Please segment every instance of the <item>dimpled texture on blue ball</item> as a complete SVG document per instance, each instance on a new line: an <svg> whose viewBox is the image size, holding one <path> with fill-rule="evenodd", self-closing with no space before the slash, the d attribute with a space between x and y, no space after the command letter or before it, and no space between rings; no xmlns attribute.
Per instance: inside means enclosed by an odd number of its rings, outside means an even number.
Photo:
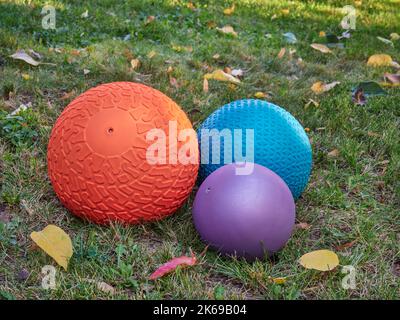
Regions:
<svg viewBox="0 0 400 320"><path fill-rule="evenodd" d="M225 164L242 161L236 157L235 153L246 155L246 129L254 129L254 162L270 169L280 176L287 184L295 200L299 197L307 185L311 171L312 163L312 152L309 140L302 126L291 114L280 107L265 101L253 99L245 99L232 102L221 107L211 114L202 124L198 131L200 145L201 161L199 176L199 182L203 181L209 174ZM220 161L212 164L212 150L214 142L212 138L207 139L207 134L203 129L216 129L220 132L224 129L230 130L231 136L235 136L234 129L241 129L242 140L233 138L233 143L227 145L222 137L220 140ZM208 149L205 143L206 139L209 144ZM224 155L227 151L227 161Z"/></svg>

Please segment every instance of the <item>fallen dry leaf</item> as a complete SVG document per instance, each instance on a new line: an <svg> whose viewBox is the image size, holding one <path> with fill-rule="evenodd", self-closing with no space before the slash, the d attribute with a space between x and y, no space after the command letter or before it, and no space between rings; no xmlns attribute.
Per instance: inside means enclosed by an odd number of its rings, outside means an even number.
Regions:
<svg viewBox="0 0 400 320"><path fill-rule="evenodd" d="M140 66L140 60L138 59L132 59L130 62L132 69L134 70Z"/></svg>
<svg viewBox="0 0 400 320"><path fill-rule="evenodd" d="M317 250L308 253L304 255L299 259L299 263L306 269L312 269L322 271L329 271L335 269L339 264L339 259L337 255L333 252L329 250Z"/></svg>
<svg viewBox="0 0 400 320"><path fill-rule="evenodd" d="M235 84L239 84L240 82L240 80L233 76L227 73L222 70L218 69L211 73L208 73L204 75L204 78L208 80L213 79L219 81L230 82Z"/></svg>
<svg viewBox="0 0 400 320"><path fill-rule="evenodd" d="M75 96L76 93L75 90L72 90L72 91L64 93L63 96L60 97L60 100L65 100L70 99L70 98Z"/></svg>
<svg viewBox="0 0 400 320"><path fill-rule="evenodd" d="M68 234L63 230L57 226L53 225L49 225L41 231L37 232L32 232L30 236L33 241L44 251L50 256L61 266L67 271L69 260L73 253L73 249L71 240Z"/></svg>
<svg viewBox="0 0 400 320"><path fill-rule="evenodd" d="M316 101L310 98L308 102L305 104L305 108L307 109L311 104L315 106L315 107L319 107L319 103Z"/></svg>
<svg viewBox="0 0 400 320"><path fill-rule="evenodd" d="M282 9L281 12L283 15L288 15L290 12L290 10L288 9Z"/></svg>
<svg viewBox="0 0 400 320"><path fill-rule="evenodd" d="M314 43L310 45L313 49L317 50L323 53L330 53L332 52L327 46L323 44Z"/></svg>
<svg viewBox="0 0 400 320"><path fill-rule="evenodd" d="M333 158L338 157L340 152L339 151L338 149L333 149L332 151L328 152L327 156L331 158Z"/></svg>
<svg viewBox="0 0 400 320"><path fill-rule="evenodd" d="M268 95L263 92L256 92L254 95L256 98L261 99L268 97L266 96Z"/></svg>
<svg viewBox="0 0 400 320"><path fill-rule="evenodd" d="M89 16L88 10L87 10L81 14L81 17L84 18L88 18Z"/></svg>
<svg viewBox="0 0 400 320"><path fill-rule="evenodd" d="M115 288L108 284L104 282L97 282L96 286L97 286L98 289L106 293L110 294L114 294L115 292Z"/></svg>
<svg viewBox="0 0 400 320"><path fill-rule="evenodd" d="M283 58L284 54L285 56L286 48L281 48L277 56L278 60L279 59Z"/></svg>
<svg viewBox="0 0 400 320"><path fill-rule="evenodd" d="M88 69L83 69L83 74L86 75L90 73L90 70Z"/></svg>
<svg viewBox="0 0 400 320"><path fill-rule="evenodd" d="M171 85L172 86L177 89L180 87L178 83L177 79L171 76L169 77L169 81Z"/></svg>
<svg viewBox="0 0 400 320"><path fill-rule="evenodd" d="M268 279L272 282L276 284L282 284L286 283L286 277L275 277L277 278L271 277L269 275Z"/></svg>
<svg viewBox="0 0 400 320"><path fill-rule="evenodd" d="M368 136L373 137L380 137L380 134L376 133L377 132L368 131L367 134Z"/></svg>
<svg viewBox="0 0 400 320"><path fill-rule="evenodd" d="M370 66L374 67L387 66L392 66L393 62L392 58L390 55L384 54L375 54L371 56L370 56L367 62L367 65Z"/></svg>
<svg viewBox="0 0 400 320"><path fill-rule="evenodd" d="M195 265L197 262L197 260L193 253L191 257L185 256L174 258L160 266L155 272L150 275L149 279L152 280L162 277L167 274L171 272L175 271L178 266L191 266Z"/></svg>
<svg viewBox="0 0 400 320"><path fill-rule="evenodd" d="M115 292L115 288L107 283L102 281L98 281L91 279L83 279L86 281L90 283L92 283L96 285L97 289L105 293L110 294L114 294Z"/></svg>
<svg viewBox="0 0 400 320"><path fill-rule="evenodd" d="M238 36L237 32L235 32L232 26L226 25L228 26L225 26L221 28L217 27L216 29L220 32L226 34L232 35L232 36L236 37Z"/></svg>
<svg viewBox="0 0 400 320"><path fill-rule="evenodd" d="M203 92L207 93L209 90L209 86L208 81L205 77L203 80Z"/></svg>
<svg viewBox="0 0 400 320"><path fill-rule="evenodd" d="M223 71L228 74L231 74L232 71L230 67L224 67Z"/></svg>
<svg viewBox="0 0 400 320"><path fill-rule="evenodd" d="M326 35L326 33L324 31L320 31L319 33L319 37L325 37Z"/></svg>
<svg viewBox="0 0 400 320"><path fill-rule="evenodd" d="M311 89L314 93L319 94L326 92L332 89L339 84L341 83L337 81L327 84L322 83L324 82L319 81L312 85Z"/></svg>
<svg viewBox="0 0 400 320"><path fill-rule="evenodd" d="M30 75L26 73L22 73L21 75L24 80L30 80L31 78L31 76Z"/></svg>
<svg viewBox="0 0 400 320"><path fill-rule="evenodd" d="M235 4L232 5L232 6L223 10L223 13L226 15L232 15L234 13L235 9Z"/></svg>
<svg viewBox="0 0 400 320"><path fill-rule="evenodd" d="M354 240L353 241L340 245L335 246L335 250L340 251L344 250L353 246L353 245L358 241Z"/></svg>
<svg viewBox="0 0 400 320"><path fill-rule="evenodd" d="M301 222L296 224L295 223L295 228L298 229L307 230L311 228L311 225L307 223L303 222Z"/></svg>
<svg viewBox="0 0 400 320"><path fill-rule="evenodd" d="M29 64L35 66L37 66L41 63L35 60L23 50L19 50L12 55L10 57L17 60L21 60Z"/></svg>
<svg viewBox="0 0 400 320"><path fill-rule="evenodd" d="M148 16L146 20L145 25L147 25L154 21L155 20L155 16Z"/></svg>
<svg viewBox="0 0 400 320"><path fill-rule="evenodd" d="M152 59L155 55L156 57L157 52L156 54L156 51L152 50L147 54L147 58Z"/></svg>
<svg viewBox="0 0 400 320"><path fill-rule="evenodd" d="M396 33L392 33L391 32L390 37L392 41L396 41L400 39L400 35Z"/></svg>

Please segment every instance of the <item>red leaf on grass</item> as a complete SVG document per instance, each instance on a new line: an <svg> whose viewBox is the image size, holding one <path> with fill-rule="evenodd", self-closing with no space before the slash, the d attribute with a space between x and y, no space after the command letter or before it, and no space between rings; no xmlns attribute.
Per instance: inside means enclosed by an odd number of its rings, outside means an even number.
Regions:
<svg viewBox="0 0 400 320"><path fill-rule="evenodd" d="M196 265L197 261L196 257L193 255L190 257L186 256L176 257L160 266L155 272L151 274L149 278L150 280L154 280L164 276L165 275L171 272L175 271L178 266L191 266Z"/></svg>

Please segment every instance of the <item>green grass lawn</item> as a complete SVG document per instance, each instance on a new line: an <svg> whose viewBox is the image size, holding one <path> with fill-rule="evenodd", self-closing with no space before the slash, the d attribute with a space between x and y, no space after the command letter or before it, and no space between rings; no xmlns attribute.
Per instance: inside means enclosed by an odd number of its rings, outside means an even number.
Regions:
<svg viewBox="0 0 400 320"><path fill-rule="evenodd" d="M236 9L232 16L224 15L223 10L231 6L231 1L201 1L193 6L187 1L104 0L92 1L0 1L0 299L93 299L97 298L148 299L235 298L246 299L399 299L400 293L400 87L385 88L389 95L369 98L365 106L355 105L351 99L351 89L361 81L371 80L381 82L384 72L396 73L393 67L372 68L366 65L368 57L376 53L387 53L400 62L400 40L393 41L393 46L379 41L377 37L390 38L390 33L400 33L400 1L273 1L251 0L235 1ZM61 205L53 191L47 175L46 150L50 131L58 115L74 97L96 85L114 81L136 81L154 87L172 98L185 110L195 126L221 105L237 99L253 98L257 91L269 94L266 99L287 109L306 127L313 149L313 170L309 185L297 203L297 223L308 223L309 229L297 228L287 246L272 260L251 262L220 257L210 249L195 267L182 269L157 281L148 280L149 275L161 264L173 257L188 254L190 249L199 254L205 248L194 228L191 219L192 198L174 215L157 223L126 227L116 225L105 227L90 224L74 217ZM65 230L73 239L74 253L67 273L57 266L56 290L44 290L41 286L43 265L56 264L32 243L29 234L49 224L56 224ZM332 53L324 54L310 47L311 43L325 43L319 32L341 34L340 21L344 15L340 9L347 4L353 4L357 11L356 29L344 43L344 48L333 48ZM339 255L341 266L327 273L303 269L297 261L303 254L316 249L331 249ZM210 71L227 68L244 70L242 83L236 86L210 80L208 93L203 91L203 76ZM19 49L32 49L41 55L43 64L35 67L8 57ZM46 3L56 7L56 30L44 30L41 25L41 10ZM353 265L356 271L356 289L345 289L341 287L343 265ZM328 92L316 96L309 88L317 81L342 83ZM103 281L115 288L115 293L111 295L96 288L94 281ZM31 107L11 119L5 116L21 105L30 103ZM216 28L231 25L237 33L237 37L220 33ZM289 45L282 36L284 32L293 32L299 41ZM287 277L284 284L275 284L270 278ZM133 70L129 62L136 57L141 65ZM276 57L281 49L286 47L286 54L281 58ZM319 105L308 104L311 98ZM88 18L81 16L88 9ZM148 23L149 15L156 18Z"/></svg>

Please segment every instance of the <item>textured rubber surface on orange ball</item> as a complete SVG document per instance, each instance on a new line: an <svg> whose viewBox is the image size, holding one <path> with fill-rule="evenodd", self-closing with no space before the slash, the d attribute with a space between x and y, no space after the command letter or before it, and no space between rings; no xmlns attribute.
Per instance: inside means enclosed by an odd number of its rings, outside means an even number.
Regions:
<svg viewBox="0 0 400 320"><path fill-rule="evenodd" d="M176 103L159 91L144 85L130 82L116 82L98 86L83 93L68 105L57 120L52 131L48 147L48 171L51 182L58 197L65 206L76 215L97 223L106 223L112 221L132 223L159 219L172 213L181 206L190 193L196 180L198 169L198 149L197 140L192 142L196 144L196 164L165 164L149 164L146 158L147 147L155 142L146 140L146 135L149 130L156 128L164 130L168 139L169 121L176 120L178 130L193 128L191 122ZM176 141L178 150L185 142Z"/></svg>

